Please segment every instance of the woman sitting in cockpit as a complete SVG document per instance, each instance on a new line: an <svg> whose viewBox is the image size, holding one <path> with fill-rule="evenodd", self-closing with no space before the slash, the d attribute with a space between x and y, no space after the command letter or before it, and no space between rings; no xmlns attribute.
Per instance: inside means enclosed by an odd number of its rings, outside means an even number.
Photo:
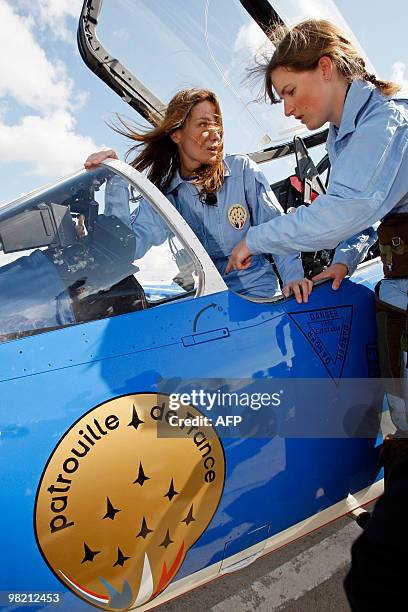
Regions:
<svg viewBox="0 0 408 612"><path fill-rule="evenodd" d="M214 93L201 89L186 89L177 93L170 102L162 122L154 128L140 135L128 128L121 133L137 143L130 151L143 147L131 165L140 171L147 170L147 176L166 196L189 224L204 246L230 289L241 294L267 298L273 297L279 290L278 280L271 264L264 255L253 257L250 267L246 270L224 276L229 255L251 226L265 222L283 213L281 208L265 177L256 164L244 155L224 155L222 118L219 103ZM129 220L129 198L127 186L119 177L113 177L106 187L105 213L115 215L127 224L131 223L136 236L136 259L140 258L151 246L163 243L169 236L169 230L146 202L142 202ZM274 257L275 263L284 284L283 292L286 297L293 291L298 302L307 301L312 287L311 281L305 279L300 257L296 255ZM117 157L113 149L92 154L85 162L85 168L92 169L105 159Z"/></svg>

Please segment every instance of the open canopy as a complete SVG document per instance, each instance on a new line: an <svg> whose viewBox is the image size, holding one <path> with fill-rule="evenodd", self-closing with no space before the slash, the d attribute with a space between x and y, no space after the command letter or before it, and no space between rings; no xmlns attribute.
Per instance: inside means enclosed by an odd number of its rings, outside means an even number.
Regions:
<svg viewBox="0 0 408 612"><path fill-rule="evenodd" d="M87 64L93 70L146 119L156 121L173 94L181 88L194 86L207 88L216 92L220 99L224 119L226 152L255 153L254 158L263 159L259 152L270 150L271 156L290 153L290 148L281 145L291 141L294 135L311 136L309 146L321 143L327 134L324 130L316 137L294 119L285 118L280 105L270 105L254 102L262 86L262 79L255 83L248 79L248 68L254 65L256 56L270 54L273 48L264 31L278 21L292 25L306 18L326 18L336 23L356 41L349 27L332 0L274 0L273 6L266 0L105 0L85 0L78 33L80 51Z"/></svg>

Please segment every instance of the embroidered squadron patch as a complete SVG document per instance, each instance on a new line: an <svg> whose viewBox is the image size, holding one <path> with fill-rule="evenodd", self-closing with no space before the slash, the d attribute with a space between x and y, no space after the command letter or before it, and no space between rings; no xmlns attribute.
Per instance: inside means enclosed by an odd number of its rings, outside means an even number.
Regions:
<svg viewBox="0 0 408 612"><path fill-rule="evenodd" d="M243 228L247 219L247 211L243 205L239 204L234 204L229 208L228 213L228 219L230 223L235 229L240 230Z"/></svg>
<svg viewBox="0 0 408 612"><path fill-rule="evenodd" d="M35 528L38 545L49 566L66 587L85 601L103 610L120 612L149 604L167 587L181 567L187 552L206 529L216 510L222 495L225 477L225 460L222 444L212 424L188 429L183 425L170 426L169 417L176 414L179 419L201 417L202 413L191 405L181 405L176 412L170 408L169 396L151 393L141 393L115 398L94 408L81 417L64 435L53 451L44 470L38 490L35 511Z"/></svg>

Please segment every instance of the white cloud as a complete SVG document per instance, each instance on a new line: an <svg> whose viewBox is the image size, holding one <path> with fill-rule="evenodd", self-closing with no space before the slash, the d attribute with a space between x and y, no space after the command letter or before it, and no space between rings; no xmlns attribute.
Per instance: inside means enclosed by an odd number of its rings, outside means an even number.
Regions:
<svg viewBox="0 0 408 612"><path fill-rule="evenodd" d="M396 61L392 66L392 73L391 80L401 85L404 92L408 94L408 80L405 75L406 68L406 64L401 61Z"/></svg>
<svg viewBox="0 0 408 612"><path fill-rule="evenodd" d="M82 8L83 0L37 0L44 20L52 23L66 19L68 17L78 18Z"/></svg>
<svg viewBox="0 0 408 612"><path fill-rule="evenodd" d="M72 96L73 82L67 77L64 65L55 59L51 62L44 51L36 41L33 32L33 20L19 15L4 0L0 0L0 54L3 58L8 57L8 61L3 61L0 73L0 98L10 94L20 105L25 105L42 113L46 113L58 108L68 107ZM12 48L14 53L9 53Z"/></svg>
<svg viewBox="0 0 408 612"><path fill-rule="evenodd" d="M252 56L261 53L273 48L267 37L259 26L252 20L250 23L241 27L238 32L234 45L234 51L249 50Z"/></svg>
<svg viewBox="0 0 408 612"><path fill-rule="evenodd" d="M46 117L42 117L34 115L24 116L17 124L11 125L0 119L0 163L26 162L30 164L30 174L44 175L50 178L57 178L78 169L84 159L97 148L92 139L75 132L75 121L71 114L65 111L57 111Z"/></svg>
<svg viewBox="0 0 408 612"><path fill-rule="evenodd" d="M284 22L290 26L293 26L302 21L312 17L318 19L326 19L338 25L343 30L347 30L347 24L338 8L332 0L292 0L281 4L283 5L277 10Z"/></svg>
<svg viewBox="0 0 408 612"><path fill-rule="evenodd" d="M291 27L312 16L318 19L326 19L336 24L341 30L347 34L357 47L366 60L367 68L372 72L376 72L367 55L345 19L335 4L332 0L290 0L289 2L279 3L279 7L278 11L284 22ZM241 27L236 38L234 46L234 51L239 51L243 49L249 50L253 56L258 54L265 55L271 55L274 47L259 26L253 21L250 23Z"/></svg>
<svg viewBox="0 0 408 612"><path fill-rule="evenodd" d="M125 42L129 40L129 30L123 27L115 30L112 32L115 37Z"/></svg>
<svg viewBox="0 0 408 612"><path fill-rule="evenodd" d="M13 10L14 4L5 0L0 0L0 52L3 57L8 57L8 62L3 62L0 74L0 160L3 164L21 162L29 164L27 173L44 176L49 180L70 172L78 167L86 156L97 148L92 139L77 132L75 114L79 107L85 103L88 93L74 90L74 84L68 73L66 65L56 57L49 57L36 38L35 22L30 11L29 17L22 16ZM50 19L54 15L57 23L73 12L71 5L82 3L62 0L36 0L44 12L43 19ZM21 10L25 2L21 0L17 6Z"/></svg>
<svg viewBox="0 0 408 612"><path fill-rule="evenodd" d="M75 30L70 29L68 22L69 18L74 18L77 23L82 8L83 0L37 0L39 11L39 16L42 24L50 27L58 38L66 41L75 43Z"/></svg>

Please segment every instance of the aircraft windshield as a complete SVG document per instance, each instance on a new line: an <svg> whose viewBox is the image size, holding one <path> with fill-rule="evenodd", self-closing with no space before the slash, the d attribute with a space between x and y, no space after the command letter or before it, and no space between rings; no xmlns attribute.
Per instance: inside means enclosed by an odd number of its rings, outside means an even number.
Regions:
<svg viewBox="0 0 408 612"><path fill-rule="evenodd" d="M189 298L195 295L200 272L196 267L190 255L165 221L151 206L134 187L112 170L102 168L89 172L81 171L55 184L27 195L0 208L0 343L60 327L147 309L178 298Z"/></svg>
<svg viewBox="0 0 408 612"><path fill-rule="evenodd" d="M294 134L306 136L308 131L293 119L284 118L280 105L271 106L254 102L261 85L260 79L255 85L248 80L246 68L254 64L255 55L272 50L271 44L263 32L238 0L153 0L104 0L98 24L97 35L103 46L159 98L166 104L174 93L181 88L195 86L213 89L220 97L224 120L226 152L246 153L291 140ZM332 0L311 0L305 3L300 0L278 0L272 4L287 24L293 24L307 17L327 18L336 23L356 40Z"/></svg>

